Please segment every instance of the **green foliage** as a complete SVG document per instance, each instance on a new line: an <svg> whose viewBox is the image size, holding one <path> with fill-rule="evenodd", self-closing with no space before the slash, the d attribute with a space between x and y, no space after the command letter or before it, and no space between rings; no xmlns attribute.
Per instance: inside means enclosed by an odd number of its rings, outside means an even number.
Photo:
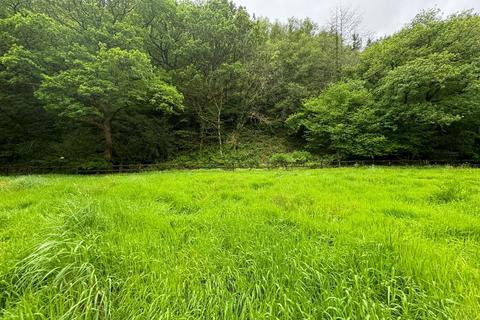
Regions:
<svg viewBox="0 0 480 320"><path fill-rule="evenodd" d="M338 158L344 158L349 156L364 157L374 157L390 153L391 146L381 132L382 125L377 117L373 104L373 97L361 81L350 81L342 82L329 86L320 96L305 101L302 110L288 119L287 124L295 131L303 135L308 143L308 148L317 151L327 151L333 154Z"/></svg>
<svg viewBox="0 0 480 320"><path fill-rule="evenodd" d="M373 45L361 55L361 62L358 68L360 77L367 81L367 87L374 91L381 117L387 128L385 135L397 144L397 152L415 157L422 157L436 155L444 156L449 152L459 157L471 157L478 153L477 143L478 135L478 91L474 88L480 74L477 65L480 35L480 17L468 12L442 19L437 12L430 11L418 16L411 25L395 35ZM462 42L461 33L471 35Z"/></svg>
<svg viewBox="0 0 480 320"><path fill-rule="evenodd" d="M88 61L82 62L78 61L76 67L62 72L54 76L47 76L36 95L47 102L47 108L54 109L59 109L62 115L77 118L95 119L97 117L104 118L116 113L125 108L150 108L171 112L180 107L183 98L177 91L162 80L162 75L151 66L148 56L138 51L125 51L117 48L109 49L101 48L99 52Z"/></svg>
<svg viewBox="0 0 480 320"><path fill-rule="evenodd" d="M285 167L290 164L293 160L291 156L292 155L281 153L277 154L275 154L271 156L270 160L270 164L274 166L278 166Z"/></svg>
<svg viewBox="0 0 480 320"><path fill-rule="evenodd" d="M302 165L307 163L308 161L312 160L312 156L309 152L303 151L296 151L291 154L292 161L293 159L294 164Z"/></svg>
<svg viewBox="0 0 480 320"><path fill-rule="evenodd" d="M50 16L61 25L75 34L75 39L74 41L88 48L89 52L94 52L100 48L101 44L105 45L109 48L120 48L124 50L131 50L143 48L144 44L145 32L143 23L142 23L136 10L137 4L141 1L133 0L101 1L93 0L76 1L63 0L36 0L32 10L40 12Z"/></svg>
<svg viewBox="0 0 480 320"><path fill-rule="evenodd" d="M225 163L235 157L229 140L248 130L275 137L290 129L297 149L307 149L318 157L333 159L397 158L478 159L480 155L480 59L480 17L472 11L460 13L444 18L438 10L422 11L411 23L394 35L372 42L362 51L355 12L347 8L338 8L328 26L293 18L283 23L254 18L244 8L226 0L189 1L157 0L74 1L68 0L0 0L0 163L61 164L96 161L102 158L114 163L137 162L150 163L174 159L190 152L193 159L204 150L215 150L219 155L201 156ZM265 163L273 152L268 152L260 157ZM247 139L233 143L233 150L237 144L251 142ZM281 153L289 146L278 145Z"/></svg>
<svg viewBox="0 0 480 320"><path fill-rule="evenodd" d="M270 160L270 164L274 166L278 166L282 167L293 166L304 165L308 163L312 159L312 155L308 152L302 151L296 151L292 153L278 153L271 156Z"/></svg>
<svg viewBox="0 0 480 320"><path fill-rule="evenodd" d="M467 12L443 20L436 11L428 11L421 14L407 27L398 33L372 45L361 54L356 73L359 79L335 84L323 91L319 97L306 100L301 111L290 118L287 123L293 130L304 138L308 148L320 152L328 152L340 158L377 157L393 156L411 158L471 158L478 154L478 133L479 118L477 81L480 75L478 67L478 54L471 49L480 49L476 43L459 44L458 30L464 30L477 40L479 36L480 17ZM465 51L460 48L464 45L469 46Z"/></svg>
<svg viewBox="0 0 480 320"><path fill-rule="evenodd" d="M335 77L334 49L335 39L331 34L324 32L319 32L319 27L309 20L291 19L286 25L274 24L269 44L274 68L275 79L273 80L271 98L274 103L273 107L269 114L275 118L279 115L272 115L273 112L281 115L281 121L285 120L301 106L302 100L310 97L326 87Z"/></svg>
<svg viewBox="0 0 480 320"><path fill-rule="evenodd" d="M28 13L30 14L16 14L4 19L0 19L0 157L0 163L13 163L45 159L52 150L52 146L60 132L57 126L57 119L55 115L44 110L41 104L34 96L34 91L40 86L43 73L53 73L58 71L65 62L64 50L69 34L51 19L41 14Z"/></svg>
<svg viewBox="0 0 480 320"><path fill-rule="evenodd" d="M274 137L259 131L243 131L238 134L232 134L226 141L223 151L223 155L219 155L217 147L212 145L195 152L187 151L182 155L176 157L168 162L176 166L189 165L199 165L224 166L255 167L269 163L270 157L274 154L287 152L294 147L289 140L281 136Z"/></svg>
<svg viewBox="0 0 480 320"><path fill-rule="evenodd" d="M95 125L103 130L106 144L105 155L106 160L111 160L113 151L112 138L112 122L119 113L124 110L148 108L170 112L180 108L182 101L182 95L173 87L164 82L160 73L156 71L150 63L148 56L138 51L127 51L116 48L111 49L101 48L99 52L88 61L77 62L77 66L53 76L46 76L40 88L36 93L37 97L46 102L46 108L58 110L61 115L78 119L90 124Z"/></svg>

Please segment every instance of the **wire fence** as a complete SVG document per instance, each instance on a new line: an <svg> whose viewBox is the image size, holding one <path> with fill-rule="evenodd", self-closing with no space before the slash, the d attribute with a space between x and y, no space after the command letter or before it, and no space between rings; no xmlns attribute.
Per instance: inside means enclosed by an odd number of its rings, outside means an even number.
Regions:
<svg viewBox="0 0 480 320"><path fill-rule="evenodd" d="M330 168L353 167L379 166L392 167L406 166L409 167L423 167L442 166L463 167L480 168L480 162L472 161L422 160L353 160L349 161L323 161L304 163L293 163L277 164L267 163L255 164L231 162L227 163L170 163L148 164L125 164L111 165L107 167L58 166L44 166L14 165L0 166L0 175L30 175L53 174L76 175L91 175L114 174L159 171L186 170L237 170L241 169L248 170L262 169L266 170L281 169L321 169Z"/></svg>

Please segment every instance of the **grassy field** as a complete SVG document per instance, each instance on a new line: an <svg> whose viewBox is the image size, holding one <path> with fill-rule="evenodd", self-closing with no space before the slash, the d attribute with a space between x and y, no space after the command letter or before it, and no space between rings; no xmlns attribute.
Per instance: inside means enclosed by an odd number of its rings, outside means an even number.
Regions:
<svg viewBox="0 0 480 320"><path fill-rule="evenodd" d="M172 172L93 177L32 176L0 178L0 318L9 319L450 319L480 319L480 171L471 169L395 169L366 168L311 171Z"/></svg>

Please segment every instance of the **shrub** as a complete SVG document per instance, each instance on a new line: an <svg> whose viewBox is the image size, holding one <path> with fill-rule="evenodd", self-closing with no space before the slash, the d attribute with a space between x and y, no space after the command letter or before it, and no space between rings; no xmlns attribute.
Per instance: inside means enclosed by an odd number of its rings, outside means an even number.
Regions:
<svg viewBox="0 0 480 320"><path fill-rule="evenodd" d="M277 153L277 154L272 155L270 159L270 164L274 166L285 167L292 163L293 161L293 159L290 154L281 153Z"/></svg>
<svg viewBox="0 0 480 320"><path fill-rule="evenodd" d="M312 157L310 153L306 152L296 151L297 152L289 153L278 153L273 155L270 159L270 164L276 166L281 166L283 167L295 165L303 165L310 161Z"/></svg>
<svg viewBox="0 0 480 320"><path fill-rule="evenodd" d="M308 152L302 151L297 151L292 153L291 154L291 158L293 163L299 165L303 165L307 163L312 159L312 155Z"/></svg>

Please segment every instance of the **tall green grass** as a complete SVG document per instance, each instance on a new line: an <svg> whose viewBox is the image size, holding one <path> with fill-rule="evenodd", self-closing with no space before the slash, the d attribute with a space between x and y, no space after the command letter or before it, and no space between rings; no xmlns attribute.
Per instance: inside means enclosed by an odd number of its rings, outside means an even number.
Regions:
<svg viewBox="0 0 480 320"><path fill-rule="evenodd" d="M390 169L366 168L293 171L247 171L231 172L209 171L156 173L95 177L63 177L59 176L0 178L0 318L7 319L480 319L480 171L465 169Z"/></svg>

